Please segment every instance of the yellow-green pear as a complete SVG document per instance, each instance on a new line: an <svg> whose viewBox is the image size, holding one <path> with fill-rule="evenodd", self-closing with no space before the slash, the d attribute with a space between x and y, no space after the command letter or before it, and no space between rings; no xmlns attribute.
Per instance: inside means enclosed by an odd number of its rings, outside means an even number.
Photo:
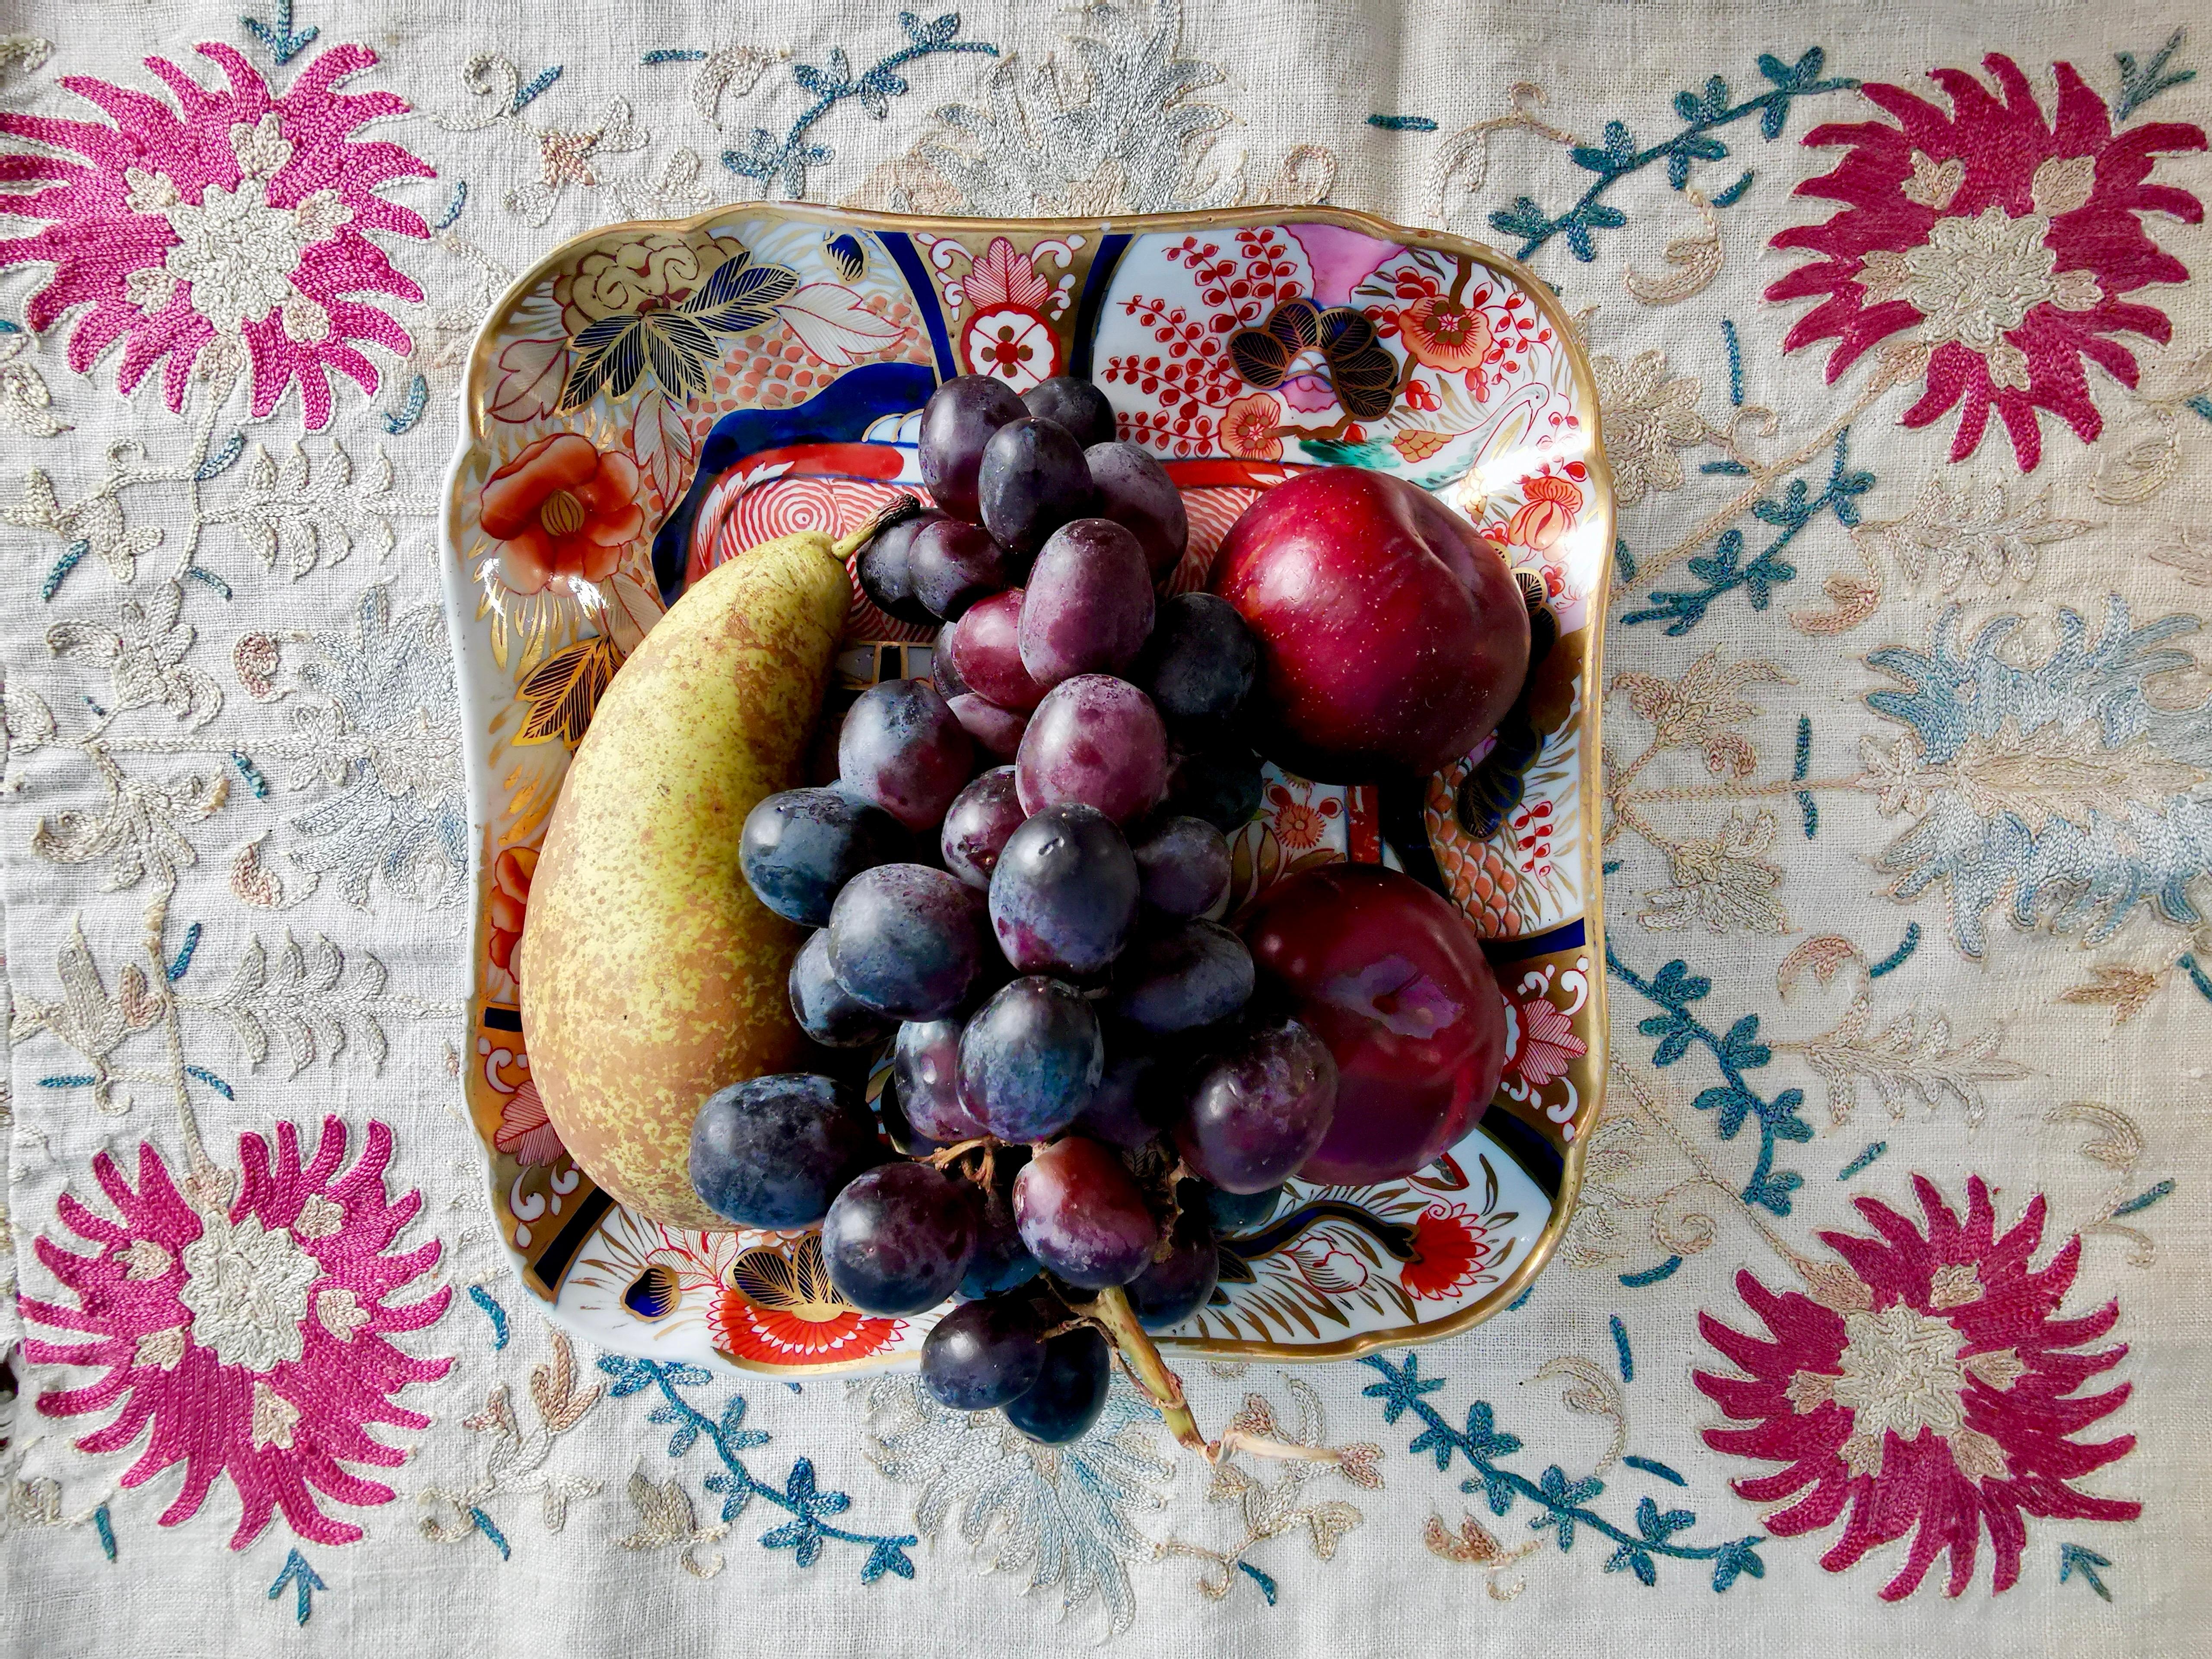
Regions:
<svg viewBox="0 0 2212 1659"><path fill-rule="evenodd" d="M725 1085L764 1074L805 1068L807 1045L788 1005L787 975L806 933L764 908L750 891L740 871L740 836L748 812L766 796L799 785L851 599L843 544L810 531L757 545L711 571L679 599L613 678L598 706L555 805L531 889L521 956L520 1015L532 1074L564 1146L613 1198L652 1220L696 1229L729 1226L696 1196L688 1176L689 1134L702 1100Z"/></svg>

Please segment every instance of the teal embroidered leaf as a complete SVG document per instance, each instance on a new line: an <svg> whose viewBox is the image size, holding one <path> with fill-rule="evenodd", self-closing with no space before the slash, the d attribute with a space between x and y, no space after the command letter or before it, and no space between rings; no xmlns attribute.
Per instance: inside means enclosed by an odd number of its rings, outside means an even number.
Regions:
<svg viewBox="0 0 2212 1659"><path fill-rule="evenodd" d="M1364 1396L1382 1401L1386 1423L1410 1411L1423 1425L1410 1449L1437 1452L1441 1469L1456 1455L1474 1470L1462 1484L1465 1492L1481 1491L1493 1515L1505 1516L1516 1502L1531 1502L1539 1511L1530 1521L1531 1530L1550 1530L1563 1553L1585 1531L1599 1534L1616 1546L1606 1570L1631 1571L1645 1585L1656 1584L1658 1559L1711 1561L1715 1590L1724 1590L1745 1572L1764 1576L1755 1548L1764 1539L1755 1535L1705 1546L1676 1540L1676 1536L1696 1522L1693 1511L1660 1509L1649 1497L1640 1500L1636 1511L1637 1533L1627 1532L1590 1505L1606 1491L1597 1476L1571 1480L1556 1462L1533 1481L1500 1462L1522 1448L1519 1438L1498 1428L1489 1402L1478 1401L1469 1407L1465 1431L1458 1430L1423 1397L1437 1389L1442 1379L1420 1377L1416 1357L1409 1352L1400 1365L1382 1356L1365 1356L1358 1362L1375 1370L1381 1380L1363 1389ZM1682 1484L1674 1472L1638 1458L1626 1462Z"/></svg>
<svg viewBox="0 0 2212 1659"><path fill-rule="evenodd" d="M2062 1542L2059 1547L2060 1565L2059 1581L2062 1584L2076 1575L2083 1579L2100 1597L2107 1602L2114 1601L2112 1592L2104 1583L2098 1570L2111 1567L2112 1562L2102 1555L2079 1545Z"/></svg>
<svg viewBox="0 0 2212 1659"><path fill-rule="evenodd" d="M2166 73L2166 66L2184 40L2185 31L2178 28L2145 64L2139 65L2136 54L2123 51L2114 55L2121 73L2121 88L2113 112L2117 119L2124 120L2136 110L2166 90L2194 80L2197 72L2192 69Z"/></svg>
<svg viewBox="0 0 2212 1659"><path fill-rule="evenodd" d="M780 1489L754 1477L738 1454L768 1443L767 1433L744 1427L747 1405L742 1395L732 1395L717 1417L709 1418L684 1398L680 1389L709 1384L713 1375L700 1366L610 1354L600 1357L599 1368L611 1378L610 1397L626 1398L654 1389L662 1398L646 1416L648 1422L675 1425L669 1449L671 1458L680 1457L702 1441L712 1448L723 1468L702 1480L703 1490L723 1499L720 1519L731 1523L756 1498L782 1510L792 1518L763 1534L758 1541L764 1549L790 1549L799 1567L811 1566L830 1540L867 1547L869 1552L860 1569L861 1583L872 1585L887 1572L911 1580L915 1572L905 1551L919 1540L915 1534L884 1535L848 1531L822 1519L846 1512L852 1501L843 1492L822 1490L811 1458L796 1458Z"/></svg>

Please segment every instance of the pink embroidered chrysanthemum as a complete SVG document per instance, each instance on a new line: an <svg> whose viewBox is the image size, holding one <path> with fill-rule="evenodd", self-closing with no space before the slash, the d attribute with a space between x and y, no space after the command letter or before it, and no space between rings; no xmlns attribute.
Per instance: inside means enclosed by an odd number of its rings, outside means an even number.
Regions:
<svg viewBox="0 0 2212 1659"><path fill-rule="evenodd" d="M172 1526L196 1514L218 1477L228 1474L242 1504L231 1547L244 1548L264 1531L276 1509L301 1537L335 1545L362 1537L361 1527L326 1514L316 1496L363 1506L391 1501L393 1491L341 1466L397 1467L405 1454L366 1432L374 1423L420 1430L430 1419L393 1401L406 1384L442 1377L452 1360L412 1358L388 1339L434 1323L448 1305L450 1288L398 1307L387 1300L434 1265L441 1249L434 1240L396 1255L383 1253L422 1205L418 1191L389 1202L381 1177L392 1148L390 1129L372 1121L362 1156L340 1176L348 1131L327 1117L313 1161L302 1165L297 1130L279 1122L274 1164L260 1135L240 1138L242 1178L211 1169L179 1186L151 1144L141 1144L136 1190L105 1152L93 1160L94 1175L121 1218L112 1221L65 1194L58 1203L62 1220L96 1250L81 1255L41 1237L37 1257L77 1298L74 1307L25 1297L21 1304L28 1320L92 1339L67 1344L26 1339L30 1361L105 1370L99 1381L40 1396L40 1413L61 1418L122 1407L113 1419L75 1443L87 1453L118 1452L149 1434L144 1451L120 1479L131 1488L182 1461L183 1487L159 1519Z"/></svg>
<svg viewBox="0 0 2212 1659"><path fill-rule="evenodd" d="M4 198L10 214L47 222L33 236L0 240L0 264L50 263L54 273L27 307L29 326L42 331L84 307L69 337L68 362L82 374L119 337L125 342L117 380L126 396L163 359L162 394L172 410L180 410L191 370L212 341L228 338L251 369L252 414L265 416L296 380L308 428L325 428L332 411L329 371L340 371L374 394L379 373L356 343L370 343L404 357L411 339L387 311L347 296L367 294L419 301L423 294L364 233L376 230L427 239L424 220L376 192L392 179L435 176L430 166L397 144L351 138L364 124L409 110L393 93L340 94L335 84L379 61L366 46L341 45L318 57L278 99L244 57L222 43L196 48L223 70L229 88L213 92L163 58L144 60L176 97L175 108L157 97L88 76L64 76L60 84L110 115L113 125L0 112L0 132L44 148L0 153L0 182L53 180Z"/></svg>
<svg viewBox="0 0 2212 1659"><path fill-rule="evenodd" d="M2078 1236L2039 1272L2029 1262L2043 1236L2045 1201L2035 1196L2020 1221L1998 1237L1989 1187L1972 1177L1963 1222L1925 1178L1914 1178L1926 1230L1870 1197L1856 1201L1879 1238L1825 1231L1819 1236L1844 1259L1808 1272L1814 1291L1773 1293L1747 1271L1737 1274L1736 1288L1773 1337L1761 1340L1700 1313L1699 1329L1744 1375L1693 1374L1696 1385L1745 1427L1706 1430L1712 1448L1784 1465L1773 1474L1732 1482L1739 1495L1759 1504L1796 1499L1767 1516L1770 1530L1786 1538L1822 1529L1850 1511L1821 1566L1841 1572L1876 1548L1912 1534L1905 1562L1880 1593L1889 1601L1911 1595L1939 1554L1950 1553L1947 1595L1958 1595L1971 1580L1984 1528L1994 1548L1993 1590L2016 1582L2027 1532L2022 1516L2130 1521L2142 1505L2083 1492L2071 1483L2129 1453L2133 1435L2092 1443L2074 1438L2126 1400L2130 1385L2083 1397L2075 1391L2124 1357L2126 1346L2075 1352L2112 1329L2116 1304L2070 1320L2055 1316L2079 1267Z"/></svg>
<svg viewBox="0 0 2212 1659"><path fill-rule="evenodd" d="M1826 124L1807 135L1807 145L1850 147L1832 173L1799 185L1796 192L1846 204L1826 222L1783 230L1771 245L1822 255L1770 286L1768 299L1826 296L1789 332L1785 350L1833 337L1826 374L1832 382L1872 345L1901 331L1929 350L1924 393L1902 416L1906 426L1927 426L1964 401L1950 459L1965 459L1981 442L1992 405L2002 418L2023 471L2040 460L2039 409L2058 414L2085 442L2102 430L2081 360L2091 359L2131 388L2137 380L2135 356L2113 336L2125 331L2165 343L2172 330L2162 311L2123 298L2149 284L2185 283L2188 270L2150 238L2142 218L2158 212L2195 224L2203 211L2195 195L2148 179L2157 155L2205 149L2205 132L2193 125L2150 122L2115 133L2105 103L2066 62L2056 64L2057 112L2047 122L2023 73L2008 57L1985 58L1996 93L1964 70L1937 69L1929 75L1950 100L1951 112L1899 87L1869 82L1861 91L1897 122Z"/></svg>

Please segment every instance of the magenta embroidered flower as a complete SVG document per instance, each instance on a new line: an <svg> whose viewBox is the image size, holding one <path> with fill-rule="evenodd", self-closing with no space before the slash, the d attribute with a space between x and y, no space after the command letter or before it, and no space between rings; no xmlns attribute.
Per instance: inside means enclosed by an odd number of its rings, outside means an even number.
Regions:
<svg viewBox="0 0 2212 1659"><path fill-rule="evenodd" d="M135 1191L106 1152L94 1158L93 1173L121 1218L112 1221L64 1193L57 1207L68 1227L97 1249L82 1255L40 1237L38 1258L77 1298L74 1307L25 1297L20 1304L30 1321L89 1337L70 1344L26 1338L23 1352L33 1362L105 1370L97 1382L41 1395L37 1408L49 1417L80 1416L121 1402L118 1415L75 1443L92 1454L123 1450L151 1428L144 1451L120 1479L132 1488L182 1461L182 1489L159 1519L172 1526L197 1513L218 1476L228 1474L243 1509L230 1546L241 1549L258 1537L277 1508L297 1534L335 1545L361 1538L362 1528L325 1513L316 1494L352 1505L388 1503L393 1491L341 1465L398 1466L405 1454L368 1436L373 1423L419 1430L430 1419L392 1402L406 1384L442 1377L452 1360L412 1358L388 1339L434 1323L451 1299L449 1288L397 1307L388 1298L433 1267L441 1250L434 1240L395 1255L384 1251L422 1205L418 1191L389 1202L381 1177L392 1148L389 1127L371 1121L362 1156L340 1176L348 1131L327 1117L312 1163L302 1165L295 1127L278 1123L275 1163L260 1135L240 1138L241 1177L211 1167L177 1185L155 1147L142 1143Z"/></svg>
<svg viewBox="0 0 2212 1659"><path fill-rule="evenodd" d="M2133 354L2113 336L2125 331L2165 343L2172 330L2163 312L2124 297L2149 284L2186 282L2187 268L2150 239L2142 219L2158 211L2195 224L2203 204L2187 191L2148 180L2157 155L2206 148L2204 131L2191 124L2148 123L2114 133L2106 106L2066 62L2056 64L2057 113L2047 123L2024 74L2008 57L1984 58L1997 93L1960 69L1929 72L1951 101L1951 112L1897 86L1868 83L1863 94L1897 121L1822 125L1806 137L1808 146L1850 146L1836 169L1796 191L1846 204L1826 222L1784 230L1771 244L1821 255L1768 288L1772 301L1826 295L1790 330L1785 350L1834 337L1826 374L1832 383L1869 347L1900 331L1928 351L1924 393L1902 416L1906 426L1926 426L1964 402L1950 459L1962 460L1980 444L1992 405L2003 419L2022 471L2033 470L2041 457L2038 409L2058 414L2085 442L2102 430L2081 361L2091 359L2131 388L2138 375Z"/></svg>
<svg viewBox="0 0 2212 1659"><path fill-rule="evenodd" d="M1843 1531L1820 1563L1831 1572L1845 1571L1873 1550L1912 1534L1905 1563L1880 1592L1888 1601L1911 1595L1938 1554L1951 1555L1946 1594L1958 1595L1971 1580L1984 1528L1994 1548L1993 1591L2016 1581L2026 1534L2023 1517L2133 1520L2140 1504L2089 1494L2069 1484L2127 1454L2133 1435L2092 1443L2074 1437L2122 1404L2130 1385L2081 1398L2075 1390L2120 1360L2126 1346L2075 1352L2113 1328L2116 1304L2071 1320L2055 1316L2077 1272L2081 1245L2075 1237L2039 1272L2029 1265L2042 1237L2046 1206L2039 1194L2015 1225L1997 1237L1990 1188L1973 1176L1963 1223L1928 1180L1915 1177L1925 1231L1878 1200L1861 1197L1856 1206L1881 1237L1820 1233L1844 1263L1808 1264L1812 1293L1771 1291L1747 1271L1737 1274L1737 1289L1774 1340L1746 1335L1701 1313L1699 1328L1745 1375L1694 1374L1695 1383L1743 1427L1706 1430L1712 1448L1784 1465L1773 1474L1732 1482L1739 1495L1761 1504L1796 1497L1765 1522L1776 1535L1796 1536L1826 1528L1850 1508Z"/></svg>
<svg viewBox="0 0 2212 1659"><path fill-rule="evenodd" d="M163 359L162 393L170 410L179 410L192 368L215 347L204 372L223 375L222 362L251 369L252 415L266 416L296 380L308 428L325 427L332 410L328 371L340 371L374 394L379 374L356 342L405 356L411 338L386 310L346 297L368 293L419 302L423 294L363 232L379 230L427 240L425 221L376 193L394 178L435 176L428 165L398 145L351 137L364 124L409 110L392 92L341 94L335 84L379 61L367 47L344 44L323 53L276 99L252 65L228 45L204 42L196 49L223 69L229 88L213 92L161 58L144 61L176 96L176 108L154 96L88 76L64 76L61 84L112 117L113 125L0 112L0 132L60 151L0 153L0 181L55 180L8 198L12 214L47 222L34 236L0 240L0 264L50 263L53 276L30 300L26 319L41 331L82 307L67 345L70 365L82 374L119 337L118 389L126 395Z"/></svg>

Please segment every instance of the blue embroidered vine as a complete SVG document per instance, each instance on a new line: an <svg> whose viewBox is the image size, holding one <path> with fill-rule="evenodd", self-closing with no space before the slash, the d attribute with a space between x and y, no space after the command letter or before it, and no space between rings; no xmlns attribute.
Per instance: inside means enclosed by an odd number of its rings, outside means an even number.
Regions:
<svg viewBox="0 0 2212 1659"><path fill-rule="evenodd" d="M268 1600L276 1601L289 1583L295 1588L295 1619L298 1625L304 1626L313 1615L312 1592L327 1590L327 1586L297 1548L294 1547L289 1553L282 1571L266 1593Z"/></svg>
<svg viewBox="0 0 2212 1659"><path fill-rule="evenodd" d="M2098 1569L2109 1567L2112 1565L2108 1558L2079 1545L2062 1542L2059 1547L2059 1583L2063 1584L2071 1577L2079 1576L2105 1602L2113 1601L2113 1596L2099 1575Z"/></svg>
<svg viewBox="0 0 2212 1659"><path fill-rule="evenodd" d="M1792 781L1802 782L1808 777L1811 757L1812 722L1809 715L1801 715L1797 724L1793 766ZM1818 804L1810 790L1800 790L1797 793L1804 837L1809 841L1816 836L1819 822Z"/></svg>
<svg viewBox="0 0 2212 1659"><path fill-rule="evenodd" d="M1437 122L1433 118L1421 116L1371 113L1365 118L1368 125L1388 131L1407 131L1431 132L1437 130Z"/></svg>
<svg viewBox="0 0 2212 1659"><path fill-rule="evenodd" d="M427 407L428 388L426 378L418 373L414 377L399 410L382 412L381 420L387 432L392 436L405 435L420 421Z"/></svg>
<svg viewBox="0 0 2212 1659"><path fill-rule="evenodd" d="M1648 1495L1638 1501L1633 1535L1587 1506L1606 1489L1596 1476L1573 1481L1554 1463L1534 1482L1498 1462L1522 1449L1522 1440L1495 1427L1492 1407L1480 1399L1469 1406L1464 1429L1455 1427L1422 1397L1444 1387L1444 1379L1419 1376L1417 1354L1408 1352L1401 1368L1379 1356L1366 1356L1358 1362L1376 1370L1382 1380L1363 1389L1364 1396L1381 1400L1386 1425L1411 1410L1425 1425L1407 1448L1413 1454L1432 1453L1439 1472L1447 1469L1455 1453L1463 1457L1475 1473L1462 1483L1463 1492L1482 1492L1494 1516L1510 1514L1516 1500L1526 1499L1538 1506L1530 1528L1552 1531L1562 1553L1571 1550L1579 1530L1585 1529L1613 1540L1616 1547L1604 1570L1631 1572L1647 1587L1656 1586L1659 1559L1712 1562L1712 1588L1724 1593L1743 1572L1763 1578L1765 1566L1755 1552L1760 1534L1704 1546L1674 1542L1674 1535L1695 1523L1697 1516L1686 1509L1662 1511Z"/></svg>
<svg viewBox="0 0 2212 1659"><path fill-rule="evenodd" d="M502 1351L507 1345L510 1334L507 1314L502 1305L483 1285L473 1285L469 1287L470 1298L485 1315L491 1323L493 1331L492 1346L495 1352Z"/></svg>
<svg viewBox="0 0 2212 1659"><path fill-rule="evenodd" d="M1798 1115L1804 1100L1803 1091L1791 1087L1769 1100L1753 1090L1745 1073L1769 1065L1772 1050L1759 1038L1759 1015L1745 1014L1722 1033L1717 1033L1689 1011L1711 993L1711 980L1691 973L1679 957L1666 963L1648 981L1619 960L1608 941L1606 963L1613 975L1663 1011L1638 1023L1639 1032L1657 1041L1652 1064L1663 1068L1681 1060L1695 1044L1711 1052L1724 1083L1703 1091L1692 1103L1696 1109L1713 1112L1720 1139L1733 1140L1748 1120L1757 1121L1760 1144L1754 1169L1741 1191L1743 1200L1779 1218L1790 1214L1792 1194L1803 1184L1800 1173L1774 1169L1778 1141L1809 1142L1813 1127Z"/></svg>
<svg viewBox="0 0 2212 1659"><path fill-rule="evenodd" d="M195 922L188 927L185 939L178 952L165 967L165 978L172 984L179 981L188 971L204 934L202 924Z"/></svg>
<svg viewBox="0 0 2212 1659"><path fill-rule="evenodd" d="M667 1455L679 1459L703 1437L720 1457L724 1472L704 1478L704 1489L724 1498L720 1519L732 1522L756 1497L785 1510L793 1519L762 1535L758 1541L766 1549L788 1548L801 1568L812 1565L829 1540L867 1546L869 1553L860 1572L862 1584L874 1583L887 1571L911 1581L916 1573L906 1550L919 1542L915 1534L890 1536L850 1532L828 1523L823 1517L842 1513L851 1505L847 1493L818 1490L811 1461L803 1456L795 1461L781 1490L760 1481L748 1469L738 1454L769 1443L769 1434L743 1426L747 1403L742 1395L732 1394L718 1419L707 1417L684 1398L678 1389L708 1384L714 1377L704 1367L679 1362L660 1362L610 1354L600 1357L598 1367L613 1379L609 1397L624 1398L653 1388L665 1401L648 1413L647 1421L673 1425Z"/></svg>
<svg viewBox="0 0 2212 1659"><path fill-rule="evenodd" d="M1837 1178L1838 1182L1846 1182L1864 1170L1885 1153L1887 1149L1886 1141L1875 1140L1864 1148L1838 1172Z"/></svg>
<svg viewBox="0 0 2212 1659"><path fill-rule="evenodd" d="M1623 1383L1632 1382L1634 1378L1634 1363L1629 1340L1625 1324L1620 1316L1614 1315L1610 1317L1610 1328L1617 1352L1620 1372Z"/></svg>
<svg viewBox="0 0 2212 1659"><path fill-rule="evenodd" d="M1914 954L1921 942L1923 935L1918 923L1908 921L1899 945L1889 955L1867 969L1869 980L1879 979L1899 969Z"/></svg>
<svg viewBox="0 0 2212 1659"><path fill-rule="evenodd" d="M1712 602L1734 588L1744 587L1754 611L1766 610L1775 588L1795 579L1796 568L1778 556L1792 540L1823 513L1831 511L1847 529L1857 526L1861 517L1856 498L1872 489L1876 481L1872 472L1847 470L1849 428L1838 433L1828 479L1820 495L1813 496L1804 479L1793 478L1781 501L1762 497L1750 509L1753 515L1781 532L1747 564L1743 563L1743 533L1733 526L1719 536L1710 553L1687 560L1688 568L1705 585L1692 591L1654 591L1650 606L1622 617L1624 625L1672 618L1663 631L1668 637L1684 635L1700 623Z"/></svg>
<svg viewBox="0 0 2212 1659"><path fill-rule="evenodd" d="M2185 952L2178 958L2178 963L2191 981L2197 991L2209 1001L2212 1001L2212 980L2199 965L2193 954Z"/></svg>
<svg viewBox="0 0 2212 1659"><path fill-rule="evenodd" d="M1607 124L1602 147L1578 145L1571 151L1574 163L1597 176L1574 204L1557 216L1549 216L1533 198L1524 196L1490 216L1490 224L1501 233L1523 239L1515 256L1526 260L1556 236L1564 234L1575 258L1587 264L1596 257L1592 230L1625 226L1627 216L1601 199L1615 183L1663 159L1670 184L1679 191L1687 185L1693 161L1722 160L1730 152L1711 132L1757 112L1762 137L1771 142L1784 132L1791 103L1799 97L1856 88L1859 82L1847 77L1820 78L1825 52L1816 46L1805 52L1793 66L1765 53L1756 62L1773 88L1740 104L1730 105L1728 83L1717 76L1710 78L1702 92L1678 92L1674 106L1686 125L1681 131L1661 143L1639 150L1626 125L1618 119ZM1728 199L1734 200L1749 183L1747 174Z"/></svg>
<svg viewBox="0 0 2212 1659"><path fill-rule="evenodd" d="M118 1547L108 1504L104 1503L95 1508L92 1517L105 1559L112 1564L118 1559Z"/></svg>
<svg viewBox="0 0 2212 1659"><path fill-rule="evenodd" d="M996 58L1000 50L990 43L959 40L960 15L950 12L925 22L911 12L901 12L898 20L910 43L855 76L843 48L833 49L827 66L796 64L791 69L794 82L814 98L781 139L764 127L754 129L749 150L726 149L721 160L731 171L781 189L787 198L801 199L805 194L807 169L833 161L836 152L829 146L805 141L810 130L840 102L857 98L869 118L883 120L888 113L888 99L907 93L909 83L896 71L907 64L925 57L946 53L979 53Z"/></svg>
<svg viewBox="0 0 2212 1659"><path fill-rule="evenodd" d="M252 16L240 16L239 23L266 47L277 66L286 65L319 37L319 27L311 25L295 33L293 29L294 0L276 0L276 20L272 26Z"/></svg>
<svg viewBox="0 0 2212 1659"><path fill-rule="evenodd" d="M2113 1218L2136 1214L2156 1203L2174 1191L2178 1183L2169 1177L2161 1181L2142 1193L2114 1207L2111 1213Z"/></svg>
<svg viewBox="0 0 2212 1659"><path fill-rule="evenodd" d="M2166 73L2167 64L2184 40L2185 31L2178 28L2145 64L2139 65L2136 54L2124 51L2115 53L2115 60L2121 71L2121 85L2114 112L2116 118L2124 120L2136 110L2165 91L2196 79L2197 71L2193 69Z"/></svg>

